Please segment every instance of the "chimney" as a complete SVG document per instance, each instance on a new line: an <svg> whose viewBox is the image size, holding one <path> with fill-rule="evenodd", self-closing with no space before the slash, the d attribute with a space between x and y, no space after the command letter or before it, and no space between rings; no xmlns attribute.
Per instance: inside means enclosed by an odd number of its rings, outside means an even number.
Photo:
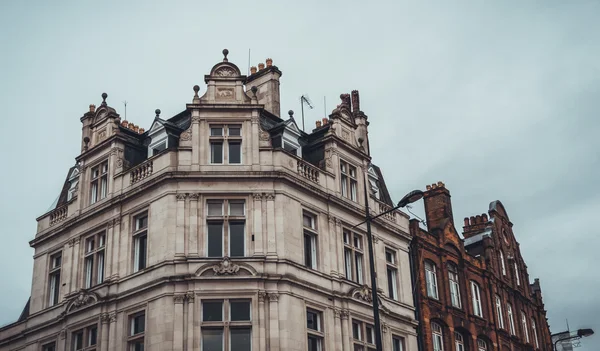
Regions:
<svg viewBox="0 0 600 351"><path fill-rule="evenodd" d="M322 118L322 125L324 125L328 124L328 118Z"/></svg>
<svg viewBox="0 0 600 351"><path fill-rule="evenodd" d="M482 232L486 230L489 225L488 215L484 213L483 214L464 218L463 235L466 238L473 236Z"/></svg>
<svg viewBox="0 0 600 351"><path fill-rule="evenodd" d="M358 90L354 90L351 92L352 106L352 112L355 113L359 111L360 111L359 93Z"/></svg>
<svg viewBox="0 0 600 351"><path fill-rule="evenodd" d="M316 128L320 128L322 125L321 126L321 121L316 121L315 125L316 123Z"/></svg>
<svg viewBox="0 0 600 351"><path fill-rule="evenodd" d="M273 60L269 58L266 59L267 65L260 63L257 71L255 67L251 67L251 74L247 79L245 83L247 93L253 85L257 87L257 95L258 104L262 104L267 111L279 117L280 117L280 99L279 80L282 74L278 67L273 65Z"/></svg>
<svg viewBox="0 0 600 351"><path fill-rule="evenodd" d="M446 220L449 220L452 225L454 224L450 194L444 183L440 181L436 184L428 185L426 187L426 192L424 193L425 215L426 213L427 226L430 231L435 228L440 228L444 225Z"/></svg>

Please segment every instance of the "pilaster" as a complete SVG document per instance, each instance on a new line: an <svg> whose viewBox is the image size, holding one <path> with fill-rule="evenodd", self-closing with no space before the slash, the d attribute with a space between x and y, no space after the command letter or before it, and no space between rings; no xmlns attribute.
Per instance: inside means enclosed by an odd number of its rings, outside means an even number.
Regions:
<svg viewBox="0 0 600 351"><path fill-rule="evenodd" d="M343 351L347 351L351 350L350 346L351 338L352 336L350 332L349 321L349 312L347 309L343 309L340 311L340 315L342 326L341 334L342 339Z"/></svg>
<svg viewBox="0 0 600 351"><path fill-rule="evenodd" d="M183 306L186 298L186 294L176 294L173 298L174 303L173 330L174 335L173 338L173 351L183 351L184 341L184 317Z"/></svg>
<svg viewBox="0 0 600 351"><path fill-rule="evenodd" d="M188 256L198 256L198 200L200 196L198 193L189 194L189 223L188 234L189 232L188 241Z"/></svg>
<svg viewBox="0 0 600 351"><path fill-rule="evenodd" d="M72 262L70 272L71 277L70 280L70 292L77 290L78 284L79 258L79 254L80 238L76 237L69 242L69 246L73 248L71 252Z"/></svg>
<svg viewBox="0 0 600 351"><path fill-rule="evenodd" d="M192 118L191 116L192 122L191 128L192 134L192 170L198 170L201 162L200 154L202 153L200 139L201 141L200 128L200 116L199 118L200 113L198 109L194 109L192 112Z"/></svg>
<svg viewBox="0 0 600 351"><path fill-rule="evenodd" d="M117 350L117 340L116 317L116 312L109 312L108 315L109 330L108 347L109 350Z"/></svg>
<svg viewBox="0 0 600 351"><path fill-rule="evenodd" d="M266 331L268 327L268 321L265 316L266 309L265 305L265 301L268 297L266 291L259 291L258 296L258 300L259 306L258 310L259 314L259 350L266 350L268 346L266 341Z"/></svg>
<svg viewBox="0 0 600 351"><path fill-rule="evenodd" d="M277 247L275 227L275 194L266 194L267 210L267 238L268 236L267 255L269 256L273 256L277 257Z"/></svg>
<svg viewBox="0 0 600 351"><path fill-rule="evenodd" d="M100 340L101 351L108 351L109 349L109 331L110 317L108 313L102 313L100 317L101 321L101 342Z"/></svg>
<svg viewBox="0 0 600 351"><path fill-rule="evenodd" d="M114 219L113 218L112 238L110 241L110 245L108 241L107 241L109 257L111 261L110 262L111 270L110 280L119 280L119 260L121 249L121 220L120 216Z"/></svg>
<svg viewBox="0 0 600 351"><path fill-rule="evenodd" d="M262 200L263 196L259 193L255 193L253 196L253 224L254 246L254 254L260 256L264 255L264 233L262 229Z"/></svg>
<svg viewBox="0 0 600 351"><path fill-rule="evenodd" d="M186 326L187 332L186 341L187 347L187 351L191 351L197 349L194 346L195 335L194 334L196 329L194 321L195 321L194 314L195 316L195 295L192 291L186 293L185 297L187 302L187 321Z"/></svg>
<svg viewBox="0 0 600 351"><path fill-rule="evenodd" d="M275 292L268 292L269 306L269 336L270 346L269 351L280 351L280 343L279 336L280 332L279 325L279 308L278 304L279 294Z"/></svg>
<svg viewBox="0 0 600 351"><path fill-rule="evenodd" d="M180 193L176 195L176 202L177 200L176 209L176 224L175 247L175 257L181 257L185 256L185 202L188 194Z"/></svg>

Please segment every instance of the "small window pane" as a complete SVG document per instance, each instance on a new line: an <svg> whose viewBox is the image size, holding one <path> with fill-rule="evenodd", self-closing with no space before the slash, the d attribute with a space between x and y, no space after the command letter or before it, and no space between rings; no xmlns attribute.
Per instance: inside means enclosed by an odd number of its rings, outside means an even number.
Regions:
<svg viewBox="0 0 600 351"><path fill-rule="evenodd" d="M373 340L374 335L374 331L372 327L371 326L367 326L366 329L366 338L368 343L374 343L374 338Z"/></svg>
<svg viewBox="0 0 600 351"><path fill-rule="evenodd" d="M136 335L145 331L145 317L144 313L139 315L135 316L132 318L130 335Z"/></svg>
<svg viewBox="0 0 600 351"><path fill-rule="evenodd" d="M241 163L241 143L237 142L229 142L229 163L232 164L237 164Z"/></svg>
<svg viewBox="0 0 600 351"><path fill-rule="evenodd" d="M245 226L243 222L229 222L230 238L229 236L230 244L230 257L240 257L245 255L245 247L244 226Z"/></svg>
<svg viewBox="0 0 600 351"><path fill-rule="evenodd" d="M223 320L222 316L223 312L223 301L207 301L203 303L203 321L221 321Z"/></svg>
<svg viewBox="0 0 600 351"><path fill-rule="evenodd" d="M231 315L231 321L248 321L251 319L250 314L250 301L230 301Z"/></svg>
<svg viewBox="0 0 600 351"><path fill-rule="evenodd" d="M223 145L221 142L215 143L217 142L213 142L212 144L211 142L211 163L217 164L221 164L223 161Z"/></svg>
<svg viewBox="0 0 600 351"><path fill-rule="evenodd" d="M353 321L352 326L353 338L358 340L362 340L361 335L360 326L358 323L354 322Z"/></svg>
<svg viewBox="0 0 600 351"><path fill-rule="evenodd" d="M202 329L202 351L223 351L223 329Z"/></svg>
<svg viewBox="0 0 600 351"><path fill-rule="evenodd" d="M73 340L75 347L76 350L82 349L83 347L83 331L80 331L73 335Z"/></svg>
<svg viewBox="0 0 600 351"><path fill-rule="evenodd" d="M308 351L322 351L322 338L318 336L309 334L308 337Z"/></svg>
<svg viewBox="0 0 600 351"><path fill-rule="evenodd" d="M313 216L307 214L303 214L303 226L309 228L314 229L314 220Z"/></svg>
<svg viewBox="0 0 600 351"><path fill-rule="evenodd" d="M232 216L244 216L244 202L242 201L230 201L229 204L230 209L229 214Z"/></svg>
<svg viewBox="0 0 600 351"><path fill-rule="evenodd" d="M220 126L212 126L211 129L211 136L222 136L223 134L223 128Z"/></svg>
<svg viewBox="0 0 600 351"><path fill-rule="evenodd" d="M229 132L229 136L240 136L241 134L241 126L237 125L233 125L228 127Z"/></svg>
<svg viewBox="0 0 600 351"><path fill-rule="evenodd" d="M221 257L223 254L223 244L222 231L223 223L208 223L208 257Z"/></svg>
<svg viewBox="0 0 600 351"><path fill-rule="evenodd" d="M208 216L222 216L223 214L223 202L221 201L210 201L207 203L208 209Z"/></svg>
<svg viewBox="0 0 600 351"><path fill-rule="evenodd" d="M88 331L88 342L87 346L93 346L97 344L97 327L91 327Z"/></svg>
<svg viewBox="0 0 600 351"><path fill-rule="evenodd" d="M147 215L143 215L136 218L136 231L147 227L148 221Z"/></svg>
<svg viewBox="0 0 600 351"><path fill-rule="evenodd" d="M402 339L397 337L393 337L393 351L403 351L403 344Z"/></svg>
<svg viewBox="0 0 600 351"><path fill-rule="evenodd" d="M233 351L251 351L251 328L232 328L230 331L231 338L230 336L231 342L230 349Z"/></svg>
<svg viewBox="0 0 600 351"><path fill-rule="evenodd" d="M317 312L308 310L307 313L307 328L318 331L320 331L319 318L319 313Z"/></svg>

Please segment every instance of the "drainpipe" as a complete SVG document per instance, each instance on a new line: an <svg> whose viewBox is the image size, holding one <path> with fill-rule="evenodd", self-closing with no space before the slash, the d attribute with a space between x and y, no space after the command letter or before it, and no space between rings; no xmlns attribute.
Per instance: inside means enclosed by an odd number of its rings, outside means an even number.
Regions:
<svg viewBox="0 0 600 351"><path fill-rule="evenodd" d="M418 265L416 265L417 259L417 244L416 237L413 237L409 246L409 261L411 277L412 292L413 298L413 302L415 309L415 319L418 323L416 330L417 336L418 351L423 351L424 346L422 330L422 327L419 314L420 309L419 298L419 292L416 291L416 288L418 280Z"/></svg>

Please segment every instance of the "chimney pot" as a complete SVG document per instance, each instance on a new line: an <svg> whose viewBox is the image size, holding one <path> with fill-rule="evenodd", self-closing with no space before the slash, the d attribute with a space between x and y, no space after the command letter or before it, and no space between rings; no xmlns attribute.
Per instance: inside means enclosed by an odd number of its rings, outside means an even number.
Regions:
<svg viewBox="0 0 600 351"><path fill-rule="evenodd" d="M320 128L321 126L321 121L316 121L316 128Z"/></svg>
<svg viewBox="0 0 600 351"><path fill-rule="evenodd" d="M132 122L129 122L127 126L128 129L133 129L134 125Z"/></svg>
<svg viewBox="0 0 600 351"><path fill-rule="evenodd" d="M328 124L328 119L326 118L322 118L322 124L324 125Z"/></svg>
<svg viewBox="0 0 600 351"><path fill-rule="evenodd" d="M437 187L437 186L435 183L431 185L432 189L436 189Z"/></svg>
<svg viewBox="0 0 600 351"><path fill-rule="evenodd" d="M488 222L488 218L487 214L483 213L485 214L482 214L482 218L484 223L487 223Z"/></svg>
<svg viewBox="0 0 600 351"><path fill-rule="evenodd" d="M265 64L263 63L259 63L258 66L259 71L264 69L265 68Z"/></svg>
<svg viewBox="0 0 600 351"><path fill-rule="evenodd" d="M470 220L471 225L472 225L476 224L475 217L476 216L472 216L471 215Z"/></svg>
<svg viewBox="0 0 600 351"><path fill-rule="evenodd" d="M437 186L441 188L444 187L444 183L440 181L438 181L437 185L439 185Z"/></svg>
<svg viewBox="0 0 600 351"><path fill-rule="evenodd" d="M126 128L127 128L128 124L128 121L127 120L123 120L121 123L122 126Z"/></svg>
<svg viewBox="0 0 600 351"><path fill-rule="evenodd" d="M431 190L431 185L426 185L426 189L427 191Z"/></svg>
<svg viewBox="0 0 600 351"><path fill-rule="evenodd" d="M250 73L253 74L255 74L257 72L257 68L256 66L252 66L250 69Z"/></svg>
<svg viewBox="0 0 600 351"><path fill-rule="evenodd" d="M272 65L272 60L271 58L267 58L266 61L266 67L271 67Z"/></svg>
<svg viewBox="0 0 600 351"><path fill-rule="evenodd" d="M477 215L476 218L476 224L480 224L482 223L482 219L481 215Z"/></svg>
<svg viewBox="0 0 600 351"><path fill-rule="evenodd" d="M464 219L464 226L467 227L469 226L469 219L470 218L466 217Z"/></svg>
<svg viewBox="0 0 600 351"><path fill-rule="evenodd" d="M144 128L140 128L139 131L140 134L142 134L146 131L145 130Z"/></svg>
<svg viewBox="0 0 600 351"><path fill-rule="evenodd" d="M95 111L96 106L94 104L90 104L89 107L89 112L94 113Z"/></svg>

